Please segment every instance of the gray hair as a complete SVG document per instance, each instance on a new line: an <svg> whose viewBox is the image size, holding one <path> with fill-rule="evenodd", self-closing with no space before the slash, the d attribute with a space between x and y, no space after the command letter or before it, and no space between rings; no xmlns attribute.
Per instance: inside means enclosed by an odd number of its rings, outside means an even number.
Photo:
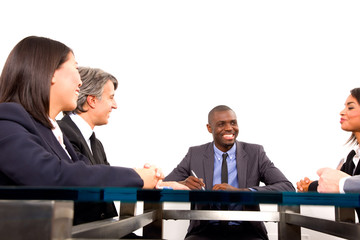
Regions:
<svg viewBox="0 0 360 240"><path fill-rule="evenodd" d="M77 113L86 112L83 108L87 100L87 96L91 95L97 97L95 98L101 99L103 92L105 84L110 80L114 85L114 89L116 90L118 85L117 79L112 75L98 68L79 67L79 71L82 82L82 86L81 86L76 108L73 112Z"/></svg>

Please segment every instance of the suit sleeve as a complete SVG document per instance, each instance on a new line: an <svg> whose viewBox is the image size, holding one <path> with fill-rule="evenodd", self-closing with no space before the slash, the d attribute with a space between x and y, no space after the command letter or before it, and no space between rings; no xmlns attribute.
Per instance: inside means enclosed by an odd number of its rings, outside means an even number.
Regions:
<svg viewBox="0 0 360 240"><path fill-rule="evenodd" d="M356 175L356 176L349 177L349 178L345 180L344 187L344 192L347 193L360 193L360 175Z"/></svg>
<svg viewBox="0 0 360 240"><path fill-rule="evenodd" d="M312 182L311 182L308 188L308 192L317 192L318 182L319 181L314 181Z"/></svg>
<svg viewBox="0 0 360 240"><path fill-rule="evenodd" d="M132 169L119 167L112 167L104 165L88 165L83 161L77 159L61 158L46 147L47 145L34 129L31 131L18 122L3 120L0 123L0 173L13 181L15 185L40 186L92 186L105 187L109 186L120 187L143 187L143 182L139 175Z"/></svg>
<svg viewBox="0 0 360 240"><path fill-rule="evenodd" d="M191 174L190 164L191 154L191 147L188 152L182 161L178 164L176 168L174 168L170 174L165 177L164 181L182 181L189 177Z"/></svg>
<svg viewBox="0 0 360 240"><path fill-rule="evenodd" d="M258 191L295 191L295 189L291 182L287 179L283 173L273 164L267 156L262 146L259 146L257 155L258 157L258 169L260 176L260 181L264 183L266 185L264 186L248 186Z"/></svg>

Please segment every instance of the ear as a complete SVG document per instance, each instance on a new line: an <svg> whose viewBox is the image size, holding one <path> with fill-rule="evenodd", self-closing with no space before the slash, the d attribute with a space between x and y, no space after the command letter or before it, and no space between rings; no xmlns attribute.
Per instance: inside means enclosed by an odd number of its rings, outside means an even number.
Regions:
<svg viewBox="0 0 360 240"><path fill-rule="evenodd" d="M88 95L86 101L87 99L87 103L90 108L95 108L96 102L96 97L91 95Z"/></svg>
<svg viewBox="0 0 360 240"><path fill-rule="evenodd" d="M56 82L56 71L55 71L52 77L51 81L51 85L54 85Z"/></svg>
<svg viewBox="0 0 360 240"><path fill-rule="evenodd" d="M212 133L212 129L210 125L211 124L208 124L206 125L209 133Z"/></svg>

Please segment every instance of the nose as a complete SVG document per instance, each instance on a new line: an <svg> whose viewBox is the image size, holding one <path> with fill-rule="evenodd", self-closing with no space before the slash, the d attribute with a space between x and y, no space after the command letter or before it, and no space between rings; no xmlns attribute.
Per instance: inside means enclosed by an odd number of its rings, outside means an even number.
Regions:
<svg viewBox="0 0 360 240"><path fill-rule="evenodd" d="M113 107L113 109L117 109L117 104L115 99L113 99L112 109Z"/></svg>
<svg viewBox="0 0 360 240"><path fill-rule="evenodd" d="M225 126L225 130L231 131L232 129L231 123L226 123Z"/></svg>
<svg viewBox="0 0 360 240"><path fill-rule="evenodd" d="M82 81L79 73L78 75L79 85L77 86L81 87L82 85Z"/></svg>
<svg viewBox="0 0 360 240"><path fill-rule="evenodd" d="M345 115L345 112L346 108L344 108L340 113L341 116Z"/></svg>

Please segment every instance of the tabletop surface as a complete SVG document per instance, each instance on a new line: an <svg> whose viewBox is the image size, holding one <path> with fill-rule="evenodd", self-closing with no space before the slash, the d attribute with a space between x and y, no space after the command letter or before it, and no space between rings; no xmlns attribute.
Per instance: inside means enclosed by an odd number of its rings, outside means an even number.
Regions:
<svg viewBox="0 0 360 240"><path fill-rule="evenodd" d="M113 201L134 202L138 201L153 202L175 202L214 203L218 202L225 203L229 203L234 202L244 204L269 204L292 205L327 205L345 207L360 207L360 194L322 194L314 192L305 193L287 192L263 192L219 191L199 191L173 190L167 189L159 190L153 189L153 190L133 188L126 188L108 187L104 188L90 187L0 187L0 199L5 200L60 200L85 201Z"/></svg>

